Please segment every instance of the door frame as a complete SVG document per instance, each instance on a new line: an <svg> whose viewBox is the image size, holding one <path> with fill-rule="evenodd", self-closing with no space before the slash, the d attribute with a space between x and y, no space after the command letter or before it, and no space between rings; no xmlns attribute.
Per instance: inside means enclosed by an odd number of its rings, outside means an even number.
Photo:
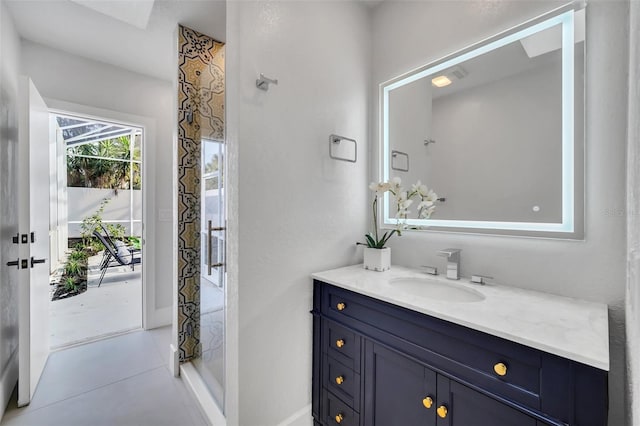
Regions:
<svg viewBox="0 0 640 426"><path fill-rule="evenodd" d="M53 99L45 98L50 112L71 115L75 115L91 119L111 121L140 128L142 129L142 220L143 257L142 264L142 328L146 330L169 324L171 320L171 307L157 309L155 305L156 291L155 282L155 261L156 257L155 240L156 221L154 212L157 210L154 193L149 184L155 176L155 149L148 141L154 140L156 131L156 120L152 118L125 113Z"/></svg>

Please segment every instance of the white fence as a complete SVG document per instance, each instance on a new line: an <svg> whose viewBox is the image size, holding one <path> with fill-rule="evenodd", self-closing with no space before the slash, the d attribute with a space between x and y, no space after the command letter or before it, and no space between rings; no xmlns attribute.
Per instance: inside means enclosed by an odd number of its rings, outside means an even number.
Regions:
<svg viewBox="0 0 640 426"><path fill-rule="evenodd" d="M80 225L85 218L92 215L99 207L102 200L106 198L111 199L106 205L102 217L102 223L118 223L124 226L126 235L135 235L140 236L142 232L142 190L118 190L116 195L114 190L76 187L67 187L68 199L68 232L69 238L81 237Z"/></svg>

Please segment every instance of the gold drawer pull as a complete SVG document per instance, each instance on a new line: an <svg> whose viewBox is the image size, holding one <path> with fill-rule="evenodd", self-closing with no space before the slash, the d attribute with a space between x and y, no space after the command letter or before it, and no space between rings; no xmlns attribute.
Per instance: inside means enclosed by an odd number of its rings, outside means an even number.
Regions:
<svg viewBox="0 0 640 426"><path fill-rule="evenodd" d="M344 381L345 380L343 376L339 376L335 378L335 382L339 385L341 385Z"/></svg>
<svg viewBox="0 0 640 426"><path fill-rule="evenodd" d="M503 363L501 362L494 365L494 370L497 375L501 376L505 376L507 373L507 366Z"/></svg>
<svg viewBox="0 0 640 426"><path fill-rule="evenodd" d="M344 418L342 414L340 413L336 415L335 418L336 423L340 424L343 420Z"/></svg>
<svg viewBox="0 0 640 426"><path fill-rule="evenodd" d="M336 307L338 311L342 311L346 308L346 304L344 302L341 302L337 303Z"/></svg>
<svg viewBox="0 0 640 426"><path fill-rule="evenodd" d="M426 396L422 401L423 405L426 409L430 409L431 408L433 404L433 400L431 396Z"/></svg>
<svg viewBox="0 0 640 426"><path fill-rule="evenodd" d="M337 348L341 348L345 345L345 341L342 339L340 339L336 341L336 344L335 342Z"/></svg>
<svg viewBox="0 0 640 426"><path fill-rule="evenodd" d="M447 407L444 405L440 405L442 406L438 407L437 412L438 416L444 419L445 418L447 417L448 411Z"/></svg>

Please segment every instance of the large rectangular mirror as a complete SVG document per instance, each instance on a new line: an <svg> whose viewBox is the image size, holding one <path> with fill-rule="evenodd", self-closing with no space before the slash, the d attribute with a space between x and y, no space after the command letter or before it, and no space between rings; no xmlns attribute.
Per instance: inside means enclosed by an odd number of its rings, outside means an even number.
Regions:
<svg viewBox="0 0 640 426"><path fill-rule="evenodd" d="M428 220L415 217L396 218L396 205L387 193L383 203L384 225L395 226L402 219L410 229L432 229L580 239L583 234L584 82L584 11L564 8L534 20L384 83L380 86L381 158L381 178L385 181L399 176L406 187L419 180L438 194L435 211Z"/></svg>

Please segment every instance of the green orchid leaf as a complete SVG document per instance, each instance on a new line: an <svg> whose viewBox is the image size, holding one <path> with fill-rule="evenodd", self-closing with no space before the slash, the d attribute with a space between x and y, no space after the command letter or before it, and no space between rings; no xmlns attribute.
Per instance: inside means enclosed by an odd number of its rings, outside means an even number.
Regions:
<svg viewBox="0 0 640 426"><path fill-rule="evenodd" d="M368 247L373 248L377 247L376 246L376 243L372 236L370 234L366 234L365 237L367 241L368 245Z"/></svg>

